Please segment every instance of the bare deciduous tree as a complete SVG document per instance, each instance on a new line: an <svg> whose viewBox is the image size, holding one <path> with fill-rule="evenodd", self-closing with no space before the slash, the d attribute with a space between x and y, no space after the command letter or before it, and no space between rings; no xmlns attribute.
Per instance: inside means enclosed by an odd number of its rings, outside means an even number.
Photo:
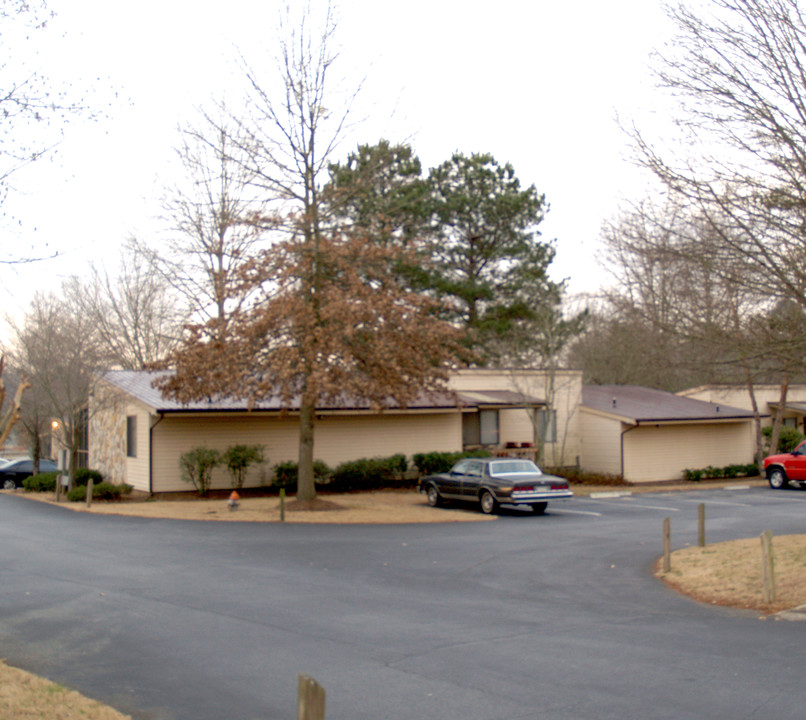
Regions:
<svg viewBox="0 0 806 720"><path fill-rule="evenodd" d="M66 301L86 318L99 345L99 351L107 360L107 365L127 369L140 369L164 356L178 341L186 315L163 275L155 268L155 259L152 254L142 252L136 241L130 240L123 246L119 270L113 277L106 270L91 266L88 278L73 277L66 281L63 288Z"/></svg>
<svg viewBox="0 0 806 720"><path fill-rule="evenodd" d="M168 242L152 250L153 264L160 269L163 276L180 294L193 317L202 322L215 317L223 326L230 312L237 310L243 299L234 291L239 270L261 243L268 220L264 201L251 183L254 176L246 161L245 144L239 139L237 124L205 115L199 125L182 129L183 142L177 153L185 176L182 182L169 191L165 204L165 220L169 227Z"/></svg>
<svg viewBox="0 0 806 720"><path fill-rule="evenodd" d="M709 224L712 236L709 248L722 261L729 259L728 267L745 266L748 270L735 276L753 293L785 298L806 306L806 267L803 262L806 213L806 93L803 79L806 75L806 21L796 0L708 0L695 8L681 4L668 9L679 33L664 55L659 53L658 74L660 81L681 104L676 120L681 132L672 148L659 146L643 131L634 132L640 157L681 205L692 207Z"/></svg>
<svg viewBox="0 0 806 720"><path fill-rule="evenodd" d="M104 358L98 344L95 329L87 317L78 308L69 306L64 299L52 294L36 294L21 324L14 326L14 357L17 365L28 379L50 414L60 422L64 441L69 451L69 474L73 479L77 463L91 382L94 373L104 366Z"/></svg>

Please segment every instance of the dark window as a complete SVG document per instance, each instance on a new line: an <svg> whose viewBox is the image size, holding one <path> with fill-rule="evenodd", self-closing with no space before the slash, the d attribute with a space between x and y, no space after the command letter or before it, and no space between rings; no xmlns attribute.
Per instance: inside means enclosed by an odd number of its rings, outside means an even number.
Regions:
<svg viewBox="0 0 806 720"><path fill-rule="evenodd" d="M137 457L136 452L137 420L136 416L127 416L126 421L126 451L127 457Z"/></svg>

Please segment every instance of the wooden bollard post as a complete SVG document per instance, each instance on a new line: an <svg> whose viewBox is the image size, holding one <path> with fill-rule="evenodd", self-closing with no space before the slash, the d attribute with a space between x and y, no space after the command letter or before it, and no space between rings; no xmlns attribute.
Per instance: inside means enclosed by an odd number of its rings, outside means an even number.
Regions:
<svg viewBox="0 0 806 720"><path fill-rule="evenodd" d="M772 531L766 530L761 534L762 560L763 598L764 603L771 603L776 601L776 592L773 545L772 541L773 537Z"/></svg>
<svg viewBox="0 0 806 720"><path fill-rule="evenodd" d="M311 677L299 673L298 680L298 720L324 720L325 716L325 689Z"/></svg>
<svg viewBox="0 0 806 720"><path fill-rule="evenodd" d="M666 517L663 522L663 550L664 554L663 559L663 572L666 573L670 572L671 568L670 543L670 518Z"/></svg>
<svg viewBox="0 0 806 720"><path fill-rule="evenodd" d="M698 543L699 547L706 547L705 521L705 503L700 503L698 507Z"/></svg>
<svg viewBox="0 0 806 720"><path fill-rule="evenodd" d="M90 476L87 483L86 498L86 507L89 508L91 507L93 494L93 487L94 485L93 480Z"/></svg>
<svg viewBox="0 0 806 720"><path fill-rule="evenodd" d="M280 522L284 522L285 518L285 488L281 487L279 492L280 506Z"/></svg>

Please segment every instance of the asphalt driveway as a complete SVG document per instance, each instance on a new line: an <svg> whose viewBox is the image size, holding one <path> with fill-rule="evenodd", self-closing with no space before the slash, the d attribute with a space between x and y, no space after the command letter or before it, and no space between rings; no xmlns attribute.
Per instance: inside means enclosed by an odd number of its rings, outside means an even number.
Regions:
<svg viewBox="0 0 806 720"><path fill-rule="evenodd" d="M0 658L100 699L141 720L291 720L295 715L296 673L309 673L327 688L328 720L411 720L486 720L612 718L803 718L802 661L806 623L760 620L755 613L702 606L668 591L651 576L650 567L660 552L662 518L671 516L674 547L696 541L696 504L706 501L709 542L752 536L769 527L777 534L806 531L806 494L756 488L571 501L551 507L543 518L514 512L493 522L437 525L354 526L198 523L81 514L11 496L0 497Z"/></svg>

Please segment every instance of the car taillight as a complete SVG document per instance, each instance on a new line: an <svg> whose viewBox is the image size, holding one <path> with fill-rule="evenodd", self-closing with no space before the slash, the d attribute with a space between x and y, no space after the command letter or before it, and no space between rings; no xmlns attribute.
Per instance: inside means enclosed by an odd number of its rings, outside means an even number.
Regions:
<svg viewBox="0 0 806 720"><path fill-rule="evenodd" d="M530 485L518 485L513 487L513 492L530 492L535 490L534 486Z"/></svg>
<svg viewBox="0 0 806 720"><path fill-rule="evenodd" d="M552 483L550 487L551 490L563 490L568 489L568 487L567 483Z"/></svg>

